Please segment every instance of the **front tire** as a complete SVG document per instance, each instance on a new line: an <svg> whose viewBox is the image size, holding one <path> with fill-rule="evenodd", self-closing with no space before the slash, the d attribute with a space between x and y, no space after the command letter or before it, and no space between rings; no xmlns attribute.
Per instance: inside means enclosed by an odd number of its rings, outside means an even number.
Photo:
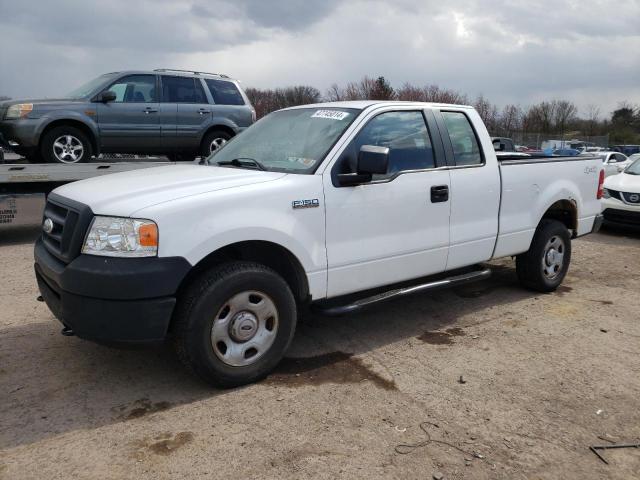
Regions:
<svg viewBox="0 0 640 480"><path fill-rule="evenodd" d="M516 257L516 270L520 283L527 288L536 291L545 293L555 291L562 282L569 268L571 256L571 240L569 230L560 221L543 219L536 230L530 249L526 252Z"/></svg>
<svg viewBox="0 0 640 480"><path fill-rule="evenodd" d="M223 130L212 130L211 132L207 133L203 139L201 146L200 153L202 158L206 158L223 146L228 141L233 137L227 132Z"/></svg>
<svg viewBox="0 0 640 480"><path fill-rule="evenodd" d="M91 143L85 133L77 128L70 126L62 125L51 130L44 136L41 147L41 155L47 162L54 163L72 164L86 162L91 158L93 153Z"/></svg>
<svg viewBox="0 0 640 480"><path fill-rule="evenodd" d="M264 378L282 359L294 335L297 318L296 302L289 286L276 272L262 265L248 262L234 262L220 265L204 273L194 280L181 297L177 306L172 330L177 355L186 366L208 383L216 387L229 388L251 383Z"/></svg>

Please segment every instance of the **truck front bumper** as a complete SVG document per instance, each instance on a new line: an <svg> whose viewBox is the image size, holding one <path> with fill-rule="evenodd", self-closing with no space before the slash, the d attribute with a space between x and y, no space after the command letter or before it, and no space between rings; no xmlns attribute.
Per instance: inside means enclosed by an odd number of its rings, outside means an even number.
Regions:
<svg viewBox="0 0 640 480"><path fill-rule="evenodd" d="M47 251L41 239L35 244L35 271L39 290L48 307L60 322L74 331L79 338L108 343L140 343L161 341L165 338L176 302L176 293L180 284L192 266L183 257L116 258L82 255L65 265Z"/></svg>

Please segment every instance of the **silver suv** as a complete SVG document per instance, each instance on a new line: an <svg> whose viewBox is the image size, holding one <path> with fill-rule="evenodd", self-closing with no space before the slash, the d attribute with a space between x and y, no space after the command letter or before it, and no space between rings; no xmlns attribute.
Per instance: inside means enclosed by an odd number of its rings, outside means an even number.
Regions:
<svg viewBox="0 0 640 480"><path fill-rule="evenodd" d="M225 75L200 72L166 69L158 69L153 71L127 71L104 74L71 92L62 99L28 100L14 100L0 103L0 143L33 162L80 163L102 153L125 153L151 155L164 155L177 160L191 160L197 156L207 156L255 121L255 111L238 82Z"/></svg>

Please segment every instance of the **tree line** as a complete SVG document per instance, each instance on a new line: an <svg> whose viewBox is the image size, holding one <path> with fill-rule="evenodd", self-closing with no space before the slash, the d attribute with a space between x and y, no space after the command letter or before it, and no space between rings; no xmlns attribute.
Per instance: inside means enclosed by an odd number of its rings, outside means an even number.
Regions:
<svg viewBox="0 0 640 480"><path fill-rule="evenodd" d="M398 88L393 88L383 76L375 78L365 76L360 81L350 82L343 86L334 83L323 95L317 88L310 86L298 86L270 89L248 88L246 92L254 107L259 118L275 110L297 105L327 101L366 100L399 100L471 105L475 107L492 135L509 137L533 133L558 136L589 137L608 135L610 144L640 144L640 108L626 101L621 102L611 114L605 114L597 105L589 105L581 112L573 102L566 100L550 100L527 106L508 104L500 109L482 94L472 99L467 94L432 84L420 86L406 82Z"/></svg>

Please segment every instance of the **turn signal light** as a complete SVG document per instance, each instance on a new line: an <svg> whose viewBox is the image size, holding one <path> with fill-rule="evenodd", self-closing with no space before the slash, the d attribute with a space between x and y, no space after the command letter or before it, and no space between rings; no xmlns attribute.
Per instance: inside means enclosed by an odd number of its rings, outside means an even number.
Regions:
<svg viewBox="0 0 640 480"><path fill-rule="evenodd" d="M148 247L158 247L158 230L156 224L146 224L139 227L139 242L141 246Z"/></svg>

